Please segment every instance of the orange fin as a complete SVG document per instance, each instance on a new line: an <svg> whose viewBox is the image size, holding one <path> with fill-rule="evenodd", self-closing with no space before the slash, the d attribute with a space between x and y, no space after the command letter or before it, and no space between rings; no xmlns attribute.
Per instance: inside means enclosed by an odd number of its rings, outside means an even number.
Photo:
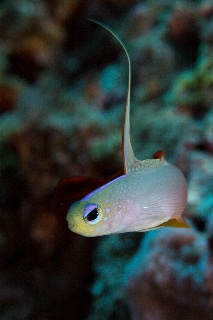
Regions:
<svg viewBox="0 0 213 320"><path fill-rule="evenodd" d="M182 218L184 217L179 216L178 218L174 218L169 220L165 222L158 226L161 227L167 227L184 228L190 228L190 225Z"/></svg>
<svg viewBox="0 0 213 320"><path fill-rule="evenodd" d="M162 159L160 160L164 159L164 155L163 151L159 150L157 152L156 151L152 157L152 159Z"/></svg>

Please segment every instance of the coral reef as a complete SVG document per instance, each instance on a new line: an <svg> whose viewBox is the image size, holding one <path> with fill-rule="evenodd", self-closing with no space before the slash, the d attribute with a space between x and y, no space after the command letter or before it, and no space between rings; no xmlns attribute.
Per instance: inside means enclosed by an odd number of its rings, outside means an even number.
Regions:
<svg viewBox="0 0 213 320"><path fill-rule="evenodd" d="M171 94L173 101L181 113L182 112L188 114L193 117L198 118L204 116L208 110L212 108L212 79L212 57L206 58L199 62L197 66L192 70L183 72L176 80L173 87Z"/></svg>
<svg viewBox="0 0 213 320"><path fill-rule="evenodd" d="M171 319L211 319L213 315L211 300L208 284L206 277L206 269L208 266L208 248L205 239L191 230L175 230L166 229L148 233L144 239L141 247L133 259L126 268L126 277L128 292L130 300L131 319L142 319L146 320L151 319L160 319L164 320Z"/></svg>
<svg viewBox="0 0 213 320"><path fill-rule="evenodd" d="M175 51L175 57L177 61L177 67L182 69L183 68L191 66L195 63L197 58L200 41L200 37L199 30L200 32L199 17L199 10L194 6L189 4L179 3L169 17L168 24L167 38L172 44Z"/></svg>
<svg viewBox="0 0 213 320"><path fill-rule="evenodd" d="M129 261L136 250L141 239L141 235L139 234L132 235L128 234L122 235L112 235L104 238L99 244L96 250L96 254L94 258L97 262L94 267L97 277L96 281L92 288L92 292L95 299L91 310L92 310L88 320L99 319L101 314L102 319L129 319L129 315L123 281L123 273L124 265Z"/></svg>

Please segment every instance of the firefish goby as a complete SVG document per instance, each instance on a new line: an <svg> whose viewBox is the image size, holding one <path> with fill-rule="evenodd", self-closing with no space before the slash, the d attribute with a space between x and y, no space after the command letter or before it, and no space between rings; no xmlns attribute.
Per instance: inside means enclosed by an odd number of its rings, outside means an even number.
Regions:
<svg viewBox="0 0 213 320"><path fill-rule="evenodd" d="M185 178L180 170L166 161L162 151L157 151L153 158L141 161L136 159L131 145L130 136L130 100L131 78L131 62L126 48L122 42L114 32L108 27L99 22L92 20L106 29L116 38L124 50L126 54L128 62L128 86L126 102L124 110L124 117L122 131L123 174L101 186L97 183L97 188L79 200L75 202L69 207L67 217L68 226L71 231L84 236L92 237L117 233L134 232L142 232L166 226L177 227L189 227L182 216L187 200L187 188Z"/></svg>

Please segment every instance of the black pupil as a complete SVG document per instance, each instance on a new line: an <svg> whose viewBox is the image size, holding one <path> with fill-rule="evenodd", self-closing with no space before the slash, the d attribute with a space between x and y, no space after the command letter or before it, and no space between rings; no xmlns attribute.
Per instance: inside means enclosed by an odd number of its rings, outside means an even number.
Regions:
<svg viewBox="0 0 213 320"><path fill-rule="evenodd" d="M96 219L98 217L99 213L98 212L98 208L94 208L90 213L89 212L86 218L88 221L92 221Z"/></svg>

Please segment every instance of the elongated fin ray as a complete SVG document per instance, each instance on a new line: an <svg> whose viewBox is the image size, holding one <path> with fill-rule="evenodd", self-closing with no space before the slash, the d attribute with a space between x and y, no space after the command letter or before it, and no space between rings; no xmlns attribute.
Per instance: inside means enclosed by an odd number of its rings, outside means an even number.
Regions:
<svg viewBox="0 0 213 320"><path fill-rule="evenodd" d="M130 102L131 80L131 64L129 55L127 50L125 46L119 37L107 26L101 22L98 21L93 19L89 19L89 21L91 21L101 26L110 32L118 41L121 45L125 52L128 60L128 87L127 92L126 103L124 111L124 116L122 132L122 148L123 158L124 168L124 172L127 173L131 172L132 170L131 168L136 166L136 162L140 162L135 158L134 153L131 145L130 136Z"/></svg>

